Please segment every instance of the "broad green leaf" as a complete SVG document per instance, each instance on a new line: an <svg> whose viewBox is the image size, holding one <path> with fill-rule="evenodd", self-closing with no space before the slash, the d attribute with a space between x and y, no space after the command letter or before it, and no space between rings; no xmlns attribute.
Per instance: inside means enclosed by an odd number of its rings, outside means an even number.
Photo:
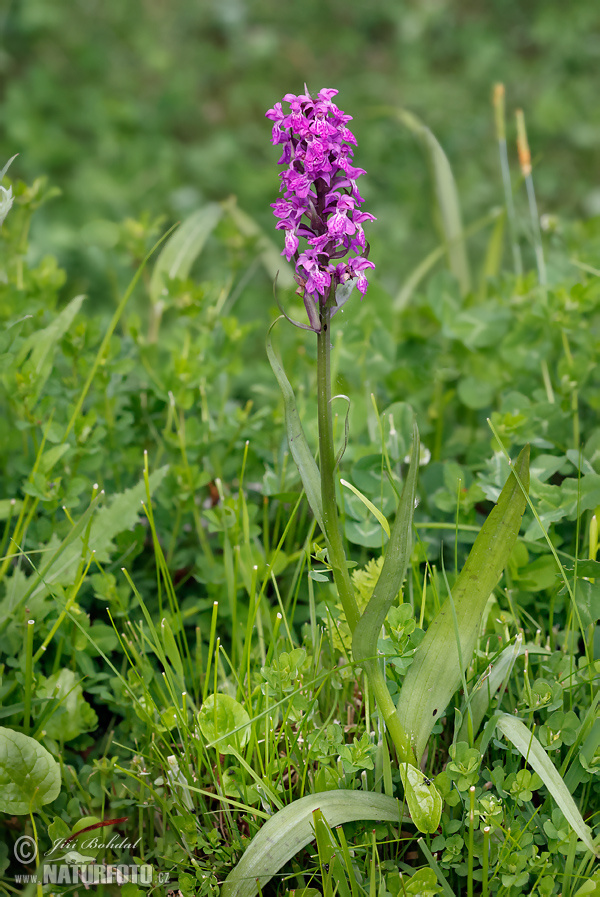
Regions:
<svg viewBox="0 0 600 897"><path fill-rule="evenodd" d="M273 349L270 335L273 328L282 315L270 327L267 335L266 348L268 358L279 385L284 398L286 429L290 451L299 471L310 508L322 531L324 533L320 472L308 445L297 410L295 396L283 367Z"/></svg>
<svg viewBox="0 0 600 897"><path fill-rule="evenodd" d="M218 203L209 203L188 217L178 228L166 242L155 264L150 283L150 295L153 305L161 300L169 280L186 278L189 274L192 265L202 250L208 238L220 220L223 214L223 206Z"/></svg>
<svg viewBox="0 0 600 897"><path fill-rule="evenodd" d="M412 897L434 897L439 894L442 889L438 883L435 872L430 868L424 868L419 870L409 878L403 875L402 880L402 886L406 895Z"/></svg>
<svg viewBox="0 0 600 897"><path fill-rule="evenodd" d="M198 715L198 722L200 729L210 746L214 747L220 753L225 754L234 753L234 749L239 752L247 744L250 737L250 718L244 707L231 696L221 693L207 697Z"/></svg>
<svg viewBox="0 0 600 897"><path fill-rule="evenodd" d="M573 897L600 897L600 870L598 870L585 882L574 892Z"/></svg>
<svg viewBox="0 0 600 897"><path fill-rule="evenodd" d="M521 720L512 715L502 714L497 721L497 727L522 755L526 761L540 777L566 819L579 838L592 853L598 852L593 843L591 830L585 823L577 806L562 777L542 747L539 741Z"/></svg>
<svg viewBox="0 0 600 897"><path fill-rule="evenodd" d="M443 801L433 782L426 777L420 770L408 763L400 763L399 768L402 780L407 804L412 820L419 830L424 833L432 833L436 831L440 823Z"/></svg>
<svg viewBox="0 0 600 897"><path fill-rule="evenodd" d="M24 341L16 361L17 366L21 368L21 373L31 379L34 404L39 398L43 388L52 370L54 355L58 342L68 330L80 309L85 297L81 295L74 298L68 304L52 321L47 327L33 333Z"/></svg>
<svg viewBox="0 0 600 897"><path fill-rule="evenodd" d="M479 377L467 376L459 380L457 390L458 397L463 404L469 408L474 409L478 409L489 407L492 403L496 387L495 384L487 382Z"/></svg>
<svg viewBox="0 0 600 897"><path fill-rule="evenodd" d="M471 281L457 188L448 159L441 146L431 131L412 113L407 110L400 109L395 111L400 121L420 139L425 149L432 174L437 208L440 220L441 232L444 239L450 269L458 280L462 295L466 295L471 290Z"/></svg>
<svg viewBox="0 0 600 897"><path fill-rule="evenodd" d="M61 743L70 741L78 737L82 733L95 730L99 724L97 715L89 703L84 699L82 687L75 673L71 669L63 668L44 680L38 687L36 697L50 700L54 699L60 702L55 708L49 718L44 724L44 732L47 737Z"/></svg>
<svg viewBox="0 0 600 897"><path fill-rule="evenodd" d="M63 841L68 838L69 838L72 833L71 829L61 817L55 816L52 822L47 829L47 834L53 846L57 841Z"/></svg>
<svg viewBox="0 0 600 897"><path fill-rule="evenodd" d="M578 579L574 591L575 601L578 608L582 626L585 627L592 625L600 619L600 582L597 581L593 583L584 579Z"/></svg>
<svg viewBox="0 0 600 897"><path fill-rule="evenodd" d="M462 570L447 598L427 630L425 637L419 646L404 680L397 709L400 721L409 734L417 758L421 757L436 720L445 709L461 682L465 670L470 662L476 644L481 618L488 599L497 583L515 544L526 505L526 498L512 471L496 504L481 529ZM525 446L514 465L514 469L525 491L529 489L529 446Z"/></svg>
<svg viewBox="0 0 600 897"><path fill-rule="evenodd" d="M382 570L370 600L355 628L353 635L352 650L354 660L359 661L377 656L377 642L384 622L390 608L397 597L404 579L411 552L411 529L413 516L420 447L418 429L414 423L411 460L404 484L386 552Z"/></svg>
<svg viewBox="0 0 600 897"><path fill-rule="evenodd" d="M23 815L38 811L43 806L55 800L59 796L61 785L61 777L59 765L49 752L35 739L7 728L0 727L0 811L10 815Z"/></svg>
<svg viewBox="0 0 600 897"><path fill-rule="evenodd" d="M237 865L228 876L221 888L221 897L254 897L286 863L314 839L313 812L319 808L331 829L346 822L372 820L380 820L394 823L411 822L406 817L402 819L400 801L382 794L348 790L333 790L306 796L292 803L271 817L254 838Z"/></svg>

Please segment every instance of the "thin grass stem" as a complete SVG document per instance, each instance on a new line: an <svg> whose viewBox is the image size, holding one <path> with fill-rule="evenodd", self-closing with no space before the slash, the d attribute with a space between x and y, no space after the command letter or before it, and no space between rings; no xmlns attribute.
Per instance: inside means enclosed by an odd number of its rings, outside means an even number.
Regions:
<svg viewBox="0 0 600 897"><path fill-rule="evenodd" d="M493 101L495 115L496 133L498 140L500 163L504 193L509 235L510 240L515 274L518 278L522 278L523 270L522 257L518 241L515 210L507 149L505 117L505 89L503 83L494 84Z"/></svg>
<svg viewBox="0 0 600 897"><path fill-rule="evenodd" d="M30 730L31 710L31 702L33 686L33 639L35 622L32 618L27 621L26 635L25 656L24 704L24 718L23 731L27 736Z"/></svg>
<svg viewBox="0 0 600 897"><path fill-rule="evenodd" d="M542 242L539 216L532 176L531 156L529 147L523 110L519 109L516 112L517 138L517 146L521 170L525 181L529 207L538 275L540 285L545 288L547 284L547 276Z"/></svg>

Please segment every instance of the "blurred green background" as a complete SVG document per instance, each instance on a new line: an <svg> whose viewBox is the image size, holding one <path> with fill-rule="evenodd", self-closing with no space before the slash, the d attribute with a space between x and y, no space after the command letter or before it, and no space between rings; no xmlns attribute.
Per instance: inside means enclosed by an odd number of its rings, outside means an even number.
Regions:
<svg viewBox="0 0 600 897"><path fill-rule="evenodd" d="M430 184L426 163L415 138L379 109L384 105L410 108L430 126L449 155L458 184L466 224L503 202L490 96L494 81L506 83L510 151L515 163L513 113L519 105L526 111L540 211L572 217L599 214L598 153L600 139L598 6L588 0L574 0L567 6L556 0L453 2L449 0L305 0L296 3L261 0L2 0L0 5L0 163L19 152L9 175L28 181L44 173L63 193L37 215L32 238L33 253L55 252L77 286L101 300L120 278L112 251L119 240L119 224L126 216L165 215L164 226L183 217L206 201L235 194L241 207L268 229L272 228L270 204L278 194L277 151L270 143L270 125L263 113L287 92L337 87L339 105L352 115L359 143L355 161L369 172L360 187L378 220L368 233L380 283L392 291L438 241L431 220ZM516 198L526 216L524 190Z"/></svg>

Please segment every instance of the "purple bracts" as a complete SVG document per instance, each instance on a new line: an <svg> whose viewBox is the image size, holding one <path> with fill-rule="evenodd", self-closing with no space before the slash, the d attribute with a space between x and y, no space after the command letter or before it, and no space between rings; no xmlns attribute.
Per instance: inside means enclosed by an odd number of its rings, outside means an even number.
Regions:
<svg viewBox="0 0 600 897"><path fill-rule="evenodd" d="M283 194L272 206L278 221L277 228L285 231L285 255L288 261L295 259L297 281L302 289L312 325L319 319L306 302L307 297L323 304L334 297L336 286L353 279L363 296L368 285L364 270L375 267L368 259L368 248L362 226L363 221L375 220L373 215L358 211L363 201L355 182L364 171L352 165L354 136L346 125L352 118L340 110L331 100L339 92L334 89L322 89L315 100L308 94L297 96L288 93L282 100L290 105L290 112L286 114L279 102L265 114L273 123L272 143L284 145L279 163L288 166L280 175ZM302 237L307 241L308 247L299 252ZM340 261L350 253L354 254L345 261Z"/></svg>

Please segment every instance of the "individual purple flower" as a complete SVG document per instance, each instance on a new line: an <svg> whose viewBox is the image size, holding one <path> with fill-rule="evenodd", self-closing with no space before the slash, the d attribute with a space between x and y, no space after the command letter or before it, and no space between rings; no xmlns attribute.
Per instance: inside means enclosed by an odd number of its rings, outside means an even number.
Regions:
<svg viewBox="0 0 600 897"><path fill-rule="evenodd" d="M354 280L361 294L365 294L368 284L364 271L375 266L368 258L369 247L361 224L375 220L373 215L358 210L364 201L357 188L356 181L365 171L352 165L355 137L346 125L352 119L332 102L338 90L322 89L315 100L307 92L301 95L286 94L282 101L290 106L290 112L285 112L282 103L277 103L265 115L273 121L272 142L284 148L278 163L287 167L280 173L282 197L272 204L274 214L279 220L276 227L285 231L285 247L283 253L289 262L294 258L299 291L304 299L312 329L320 330L319 317L314 305L334 304L336 287ZM300 239L305 239L308 247L301 252Z"/></svg>

